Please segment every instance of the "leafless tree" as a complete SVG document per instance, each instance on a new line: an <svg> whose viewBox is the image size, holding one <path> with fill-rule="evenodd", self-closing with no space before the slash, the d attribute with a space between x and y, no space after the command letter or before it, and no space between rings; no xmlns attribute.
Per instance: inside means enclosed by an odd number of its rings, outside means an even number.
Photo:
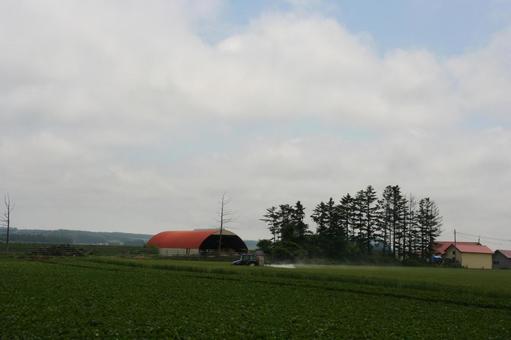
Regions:
<svg viewBox="0 0 511 340"><path fill-rule="evenodd" d="M232 212L226 208L227 206L230 202L230 200L226 193L223 193L221 199L220 212L219 216L220 230L218 250L219 255L221 251L222 237L224 226L229 223L232 222L232 216L231 218Z"/></svg>
<svg viewBox="0 0 511 340"><path fill-rule="evenodd" d="M0 219L0 223L6 227L6 249L8 250L9 246L10 230L11 220L11 216L15 206L14 200L13 202L10 197L8 193L4 195L4 212L1 218Z"/></svg>

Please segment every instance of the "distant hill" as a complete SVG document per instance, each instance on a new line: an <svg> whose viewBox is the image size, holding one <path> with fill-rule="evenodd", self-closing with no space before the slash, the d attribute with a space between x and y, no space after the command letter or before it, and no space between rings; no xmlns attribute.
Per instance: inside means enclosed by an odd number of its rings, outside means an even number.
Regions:
<svg viewBox="0 0 511 340"><path fill-rule="evenodd" d="M244 240L245 244L246 244L248 249L251 250L256 249L257 247L257 242L259 241L255 240Z"/></svg>
<svg viewBox="0 0 511 340"><path fill-rule="evenodd" d="M11 228L10 233L10 241L16 243L35 243L58 244L84 244L107 245L136 245L143 246L153 235L116 232L95 232L89 231L61 229L55 230L25 229ZM245 240L248 249L256 249L257 240ZM6 234L6 229L0 226L0 242L5 242Z"/></svg>
<svg viewBox="0 0 511 340"><path fill-rule="evenodd" d="M66 244L93 244L116 245L142 245L146 243L152 235L115 232L97 232L77 230L69 230L63 229L55 230L23 229L11 228L10 237L10 241L20 243L37 243ZM0 241L5 242L6 232L5 228L0 228Z"/></svg>

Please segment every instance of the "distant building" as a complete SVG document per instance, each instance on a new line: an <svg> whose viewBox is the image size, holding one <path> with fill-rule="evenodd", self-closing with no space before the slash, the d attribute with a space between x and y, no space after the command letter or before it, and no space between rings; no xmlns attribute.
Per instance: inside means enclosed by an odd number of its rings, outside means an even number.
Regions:
<svg viewBox="0 0 511 340"><path fill-rule="evenodd" d="M493 268L506 269L511 269L511 250L496 250L494 254L493 255Z"/></svg>
<svg viewBox="0 0 511 340"><path fill-rule="evenodd" d="M447 248L443 254L444 261L451 261L460 264L463 268L480 269L492 269L492 259L493 251L487 247L478 243L456 242L457 243L452 242Z"/></svg>
<svg viewBox="0 0 511 340"><path fill-rule="evenodd" d="M475 242L464 242L444 241L438 241L434 243L434 254L437 255L443 256L445 253L448 247L455 243L458 245L478 245L481 243Z"/></svg>
<svg viewBox="0 0 511 340"><path fill-rule="evenodd" d="M152 237L147 243L149 246L153 246L159 249L159 254L163 256L178 256L203 255L210 253L217 253L221 238L221 249L222 253L239 253L247 251L247 247L243 240L230 231L223 229L221 237L219 229L197 229L185 231L164 231Z"/></svg>

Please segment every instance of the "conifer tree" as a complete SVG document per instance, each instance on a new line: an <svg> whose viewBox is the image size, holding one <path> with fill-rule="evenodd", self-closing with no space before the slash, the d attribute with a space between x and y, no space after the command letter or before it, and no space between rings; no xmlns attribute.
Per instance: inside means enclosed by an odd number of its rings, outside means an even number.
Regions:
<svg viewBox="0 0 511 340"><path fill-rule="evenodd" d="M404 227L407 202L401 193L401 189L398 185L390 186L390 185L385 188L380 202L381 208L381 216L379 228L380 238L383 243L383 249L384 253L391 253L395 257L403 257L403 244L405 240L404 232L405 226Z"/></svg>
<svg viewBox="0 0 511 340"><path fill-rule="evenodd" d="M419 225L421 237L421 253L423 258L430 260L433 253L435 239L440 235L442 222L436 203L429 198L424 198L419 201L419 206L417 220Z"/></svg>
<svg viewBox="0 0 511 340"><path fill-rule="evenodd" d="M305 209L299 200L294 205L284 204L267 209L262 221L266 222L272 235L272 240L264 240L260 245L271 250L274 255L280 254L281 258L293 258L316 254L329 257L340 257L346 254L346 244L357 245L359 250L369 254L372 250L372 245L377 241L382 243L383 255L392 254L396 259L405 260L412 257L431 258L434 242L440 233L441 221L438 208L430 198L422 198L419 202L412 196L408 199L404 197L398 185L389 185L384 190L379 201L374 188L370 185L364 190L358 191L355 197L345 194L337 205L331 197L328 202L320 202L315 208L311 216L317 227L314 236L305 222ZM350 254L355 255L354 248L350 248Z"/></svg>
<svg viewBox="0 0 511 340"><path fill-rule="evenodd" d="M336 204L332 197L327 203L321 202L318 205L311 216L312 220L317 224L317 235L318 245L322 251L322 253L328 257L339 257L344 250L345 246L346 236L341 216L341 211L340 206Z"/></svg>
<svg viewBox="0 0 511 340"><path fill-rule="evenodd" d="M317 227L316 232L319 235L326 235L329 222L329 218L328 213L327 206L324 202L320 202L313 211L313 213L311 216L312 220L316 223Z"/></svg>
<svg viewBox="0 0 511 340"><path fill-rule="evenodd" d="M410 194L408 201L407 211L406 218L406 231L407 229L406 238L407 242L406 249L406 257L416 257L418 254L418 240L419 230L417 220L417 201L414 196Z"/></svg>
<svg viewBox="0 0 511 340"><path fill-rule="evenodd" d="M379 202L380 210L380 217L378 229L379 231L379 239L382 243L382 251L384 255L391 252L391 231L393 211L392 200L393 191L391 186L388 186L384 189L381 200Z"/></svg>
<svg viewBox="0 0 511 340"><path fill-rule="evenodd" d="M291 221L293 233L293 240L299 243L304 243L306 237L309 233L308 226L304 221L305 215L305 209L301 202L297 201L294 207L291 207Z"/></svg>
<svg viewBox="0 0 511 340"><path fill-rule="evenodd" d="M346 237L346 233L343 227L342 220L341 209L340 205L337 205L333 199L334 198L330 198L326 205L327 214L328 218L328 234L337 237L342 237L344 240Z"/></svg>
<svg viewBox="0 0 511 340"><path fill-rule="evenodd" d="M357 195L361 217L361 224L359 228L359 236L361 243L364 247L364 250L368 253L370 253L372 248L372 244L375 240L375 233L379 215L379 206L377 200L377 194L373 187L370 184L365 190L361 191Z"/></svg>
<svg viewBox="0 0 511 340"><path fill-rule="evenodd" d="M396 185L392 187L393 193L392 199L393 201L393 209L392 211L393 215L392 219L393 233L393 256L397 258L402 258L404 249L403 250L402 246L404 239L405 229L405 218L407 207L407 203L406 198L402 195L400 187Z"/></svg>
<svg viewBox="0 0 511 340"><path fill-rule="evenodd" d="M354 232L354 238L359 244L364 242L361 238L363 230L365 225L364 220L364 191L360 189L356 194L353 201L352 209L353 219L353 223L352 228Z"/></svg>
<svg viewBox="0 0 511 340"><path fill-rule="evenodd" d="M407 248L408 223L408 201L405 196L404 197L399 190L399 196L396 207L397 215L397 226L395 238L396 238L396 254L399 259L404 260L406 256Z"/></svg>
<svg viewBox="0 0 511 340"><path fill-rule="evenodd" d="M294 227L292 222L293 218L292 213L293 215L293 207L288 204L283 204L279 206L280 210L278 213L280 220L280 230L281 240L285 242L289 241L293 241L295 238L295 232Z"/></svg>
<svg viewBox="0 0 511 340"><path fill-rule="evenodd" d="M353 226L355 218L354 205L354 199L349 193L341 198L341 201L339 206L341 223L343 229L347 240L353 240L355 232L354 231Z"/></svg>
<svg viewBox="0 0 511 340"><path fill-rule="evenodd" d="M268 224L268 228L270 232L272 235L272 242L275 243L279 238L280 240L281 228L281 217L276 207L272 206L272 207L267 209L265 214L261 220L262 221L266 222Z"/></svg>

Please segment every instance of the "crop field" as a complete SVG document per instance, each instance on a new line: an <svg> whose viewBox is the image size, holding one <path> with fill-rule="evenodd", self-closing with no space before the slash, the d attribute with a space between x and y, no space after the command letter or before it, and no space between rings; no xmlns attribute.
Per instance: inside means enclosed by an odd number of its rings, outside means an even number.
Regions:
<svg viewBox="0 0 511 340"><path fill-rule="evenodd" d="M133 256L141 254L155 254L158 252L153 249L140 247L141 246L119 245L94 245L84 244L82 245L74 245L74 247L83 251L83 253L100 256L109 256L118 255ZM48 248L52 244L34 243L11 243L9 250L10 255L16 254L20 255L30 253L30 252L39 248ZM3 244L0 248L0 255L8 255Z"/></svg>
<svg viewBox="0 0 511 340"><path fill-rule="evenodd" d="M312 266L289 269L262 267L235 267L219 262L202 262L150 259L129 259L114 257L53 258L41 260L0 257L0 339L23 338L179 338L282 338L441 338L478 339L482 338L511 339L511 271L487 271L428 268L341 266Z"/></svg>

